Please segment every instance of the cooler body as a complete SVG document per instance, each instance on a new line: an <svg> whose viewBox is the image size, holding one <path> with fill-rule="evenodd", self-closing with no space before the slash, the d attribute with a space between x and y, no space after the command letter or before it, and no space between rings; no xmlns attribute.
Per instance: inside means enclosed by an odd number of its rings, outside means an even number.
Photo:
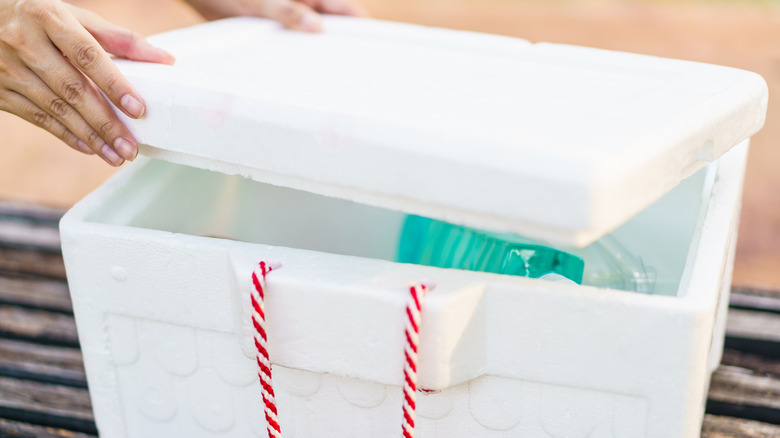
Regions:
<svg viewBox="0 0 780 438"><path fill-rule="evenodd" d="M688 179L612 233L659 273L652 295L494 274L427 267L394 262L404 213L261 183L249 179L142 158L76 205L61 221L62 245L96 421L101 437L233 437L266 436L249 316L252 269L260 260L279 260L284 266L268 275L266 304L269 344L282 431L289 437L390 437L401 433L405 305L410 281L426 279L437 284L422 306L417 430L420 437L631 438L698 438L709 381L721 355L747 146L746 141Z"/></svg>

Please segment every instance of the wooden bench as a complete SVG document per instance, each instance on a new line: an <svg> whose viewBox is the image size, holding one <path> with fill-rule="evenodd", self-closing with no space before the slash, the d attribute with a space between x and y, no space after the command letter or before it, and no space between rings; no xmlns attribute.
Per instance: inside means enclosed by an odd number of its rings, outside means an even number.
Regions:
<svg viewBox="0 0 780 438"><path fill-rule="evenodd" d="M0 437L91 437L97 434L91 407L61 253L58 228L61 211L0 203ZM732 294L723 364L713 375L701 437L714 438L761 438L780 437L780 291L760 291L735 288Z"/></svg>

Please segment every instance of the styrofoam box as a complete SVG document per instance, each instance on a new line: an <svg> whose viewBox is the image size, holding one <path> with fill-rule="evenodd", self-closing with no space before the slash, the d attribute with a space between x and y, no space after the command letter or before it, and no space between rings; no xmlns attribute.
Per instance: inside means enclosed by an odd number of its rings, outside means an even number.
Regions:
<svg viewBox="0 0 780 438"><path fill-rule="evenodd" d="M728 68L555 45L534 45L520 40L367 21L327 18L325 34L316 36L284 31L269 22L244 20L215 23L163 36L154 41L178 55L177 67L119 63L147 100L147 118L128 122L146 154L67 212L61 224L63 250L96 421L101 437L265 436L249 314L250 273L260 260L280 261L284 267L269 274L266 306L270 351L282 430L286 437L389 437L401 434L405 305L410 281L429 280L437 285L423 303L416 430L419 437L628 438L693 438L699 435L710 375L720 361L748 140L764 122L767 85L756 75ZM405 214L414 213L582 246L610 232L632 253L658 272L653 295L494 274L394 263ZM295 88L308 75L315 84Z"/></svg>
<svg viewBox="0 0 780 438"><path fill-rule="evenodd" d="M392 263L403 214L151 159L124 171L72 209L61 222L63 249L97 424L102 437L264 436L265 430L247 315L251 269L260 260L281 260L285 266L269 275L267 308L271 354L282 428L287 437L356 437L398 436L400 432L404 308L409 280L424 278L438 283L424 304L419 379L423 391L418 398L418 432L421 437L469 437L476 436L661 438L696 437L699 433L710 373L720 361L746 149L744 144L692 177L617 231L623 242L659 269L659 283L672 290L672 295L648 295L491 274Z"/></svg>

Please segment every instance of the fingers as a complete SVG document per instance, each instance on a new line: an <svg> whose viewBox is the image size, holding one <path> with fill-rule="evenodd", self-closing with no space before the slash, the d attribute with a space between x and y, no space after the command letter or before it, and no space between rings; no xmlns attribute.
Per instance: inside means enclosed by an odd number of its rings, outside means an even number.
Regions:
<svg viewBox="0 0 780 438"><path fill-rule="evenodd" d="M175 64L175 59L173 55L148 43L141 35L122 28L117 27L104 23L108 26L102 27L99 25L89 29L100 45L108 52L120 57L136 61L157 63L171 65Z"/></svg>
<svg viewBox="0 0 780 438"><path fill-rule="evenodd" d="M139 34L111 23L89 11L68 5L77 21L86 29L107 52L127 59L144 62L151 62L172 65L176 59L169 53L150 44Z"/></svg>
<svg viewBox="0 0 780 438"><path fill-rule="evenodd" d="M368 12L356 2L349 0L259 0L254 2L258 10L255 15L266 17L278 21L288 28L312 32L322 32L322 18L317 12L333 14L368 17Z"/></svg>
<svg viewBox="0 0 780 438"><path fill-rule="evenodd" d="M36 77L29 77L24 79L24 88L27 92L28 97L34 96L33 100L56 116L99 155L110 158L108 163L116 164L112 154L106 150L112 148L125 159L133 160L137 154L137 145L131 133L119 119L98 89L78 70L66 59L58 55L53 47L39 49L38 54L45 60L41 62L31 62L27 64ZM44 53L48 50L55 53Z"/></svg>
<svg viewBox="0 0 780 438"><path fill-rule="evenodd" d="M118 118L107 98L131 117L141 117L146 110L139 95L121 74L101 45L105 45L125 56L164 62L173 61L168 55L153 48L138 36L111 25L96 16L83 13L82 17L101 39L101 44L80 24L63 3L55 0L27 0L16 4L14 8L0 9L0 108L15 114L49 131L73 148L86 153L96 153L115 167L136 157L138 146L130 132Z"/></svg>
<svg viewBox="0 0 780 438"><path fill-rule="evenodd" d="M322 29L322 21L320 15L308 6L302 3L292 0L261 0L252 3L252 15L266 17L278 21L287 28L311 32L320 32Z"/></svg>
<svg viewBox="0 0 780 438"><path fill-rule="evenodd" d="M370 15L366 9L358 3L352 0L300 0L309 6L313 9L321 13L361 17L369 17Z"/></svg>
<svg viewBox="0 0 780 438"><path fill-rule="evenodd" d="M141 118L145 111L145 106L141 97L121 74L109 56L91 34L70 14L66 13L51 14L44 17L47 21L43 27L49 39L68 59L77 68L81 71L97 85L113 103L130 117L135 118ZM54 83L43 76L42 78L49 84ZM60 92L57 88L53 87L54 92Z"/></svg>
<svg viewBox="0 0 780 438"><path fill-rule="evenodd" d="M121 74L108 55L91 35L67 11L63 14L47 14L40 18L46 22L39 39L47 42L35 44L35 50L26 50L22 57L24 62L44 83L40 84L28 78L24 94L29 97L35 96L41 108L47 109L96 153L113 165L121 164L122 159L133 160L137 154L137 144L128 130L118 118L95 85L99 87L113 103L131 117L141 117L145 111L145 107L139 95ZM46 97L46 88L60 98ZM36 37L35 32L29 32L31 37Z"/></svg>
<svg viewBox="0 0 780 438"><path fill-rule="evenodd" d="M94 99L102 103L102 110L91 108L87 111L80 111L72 104L55 92L37 75L33 71L28 71L20 85L12 86L11 89L18 92L26 91L26 97L38 108L45 112L78 138L78 150L88 149L91 153L96 153L108 163L115 166L121 165L125 159L133 160L137 153L137 146L126 138L133 139L121 123L117 125L110 119L116 116L94 86L75 70L72 74L80 76L84 81L83 88L84 92L93 94ZM98 127L94 127L83 118L88 117L95 120ZM114 139L111 147L105 138ZM114 129L115 131L100 132L107 129Z"/></svg>
<svg viewBox="0 0 780 438"><path fill-rule="evenodd" d="M322 19L318 12L333 14L357 16L368 16L368 12L354 0L185 0L195 9L206 18L210 20L238 16L253 16L269 18L279 22L287 28L311 32L322 32Z"/></svg>
<svg viewBox="0 0 780 438"><path fill-rule="evenodd" d="M75 135L51 115L20 94L15 92L6 90L0 97L0 110L7 111L15 114L31 123L48 131L72 148L86 154L94 154L94 152Z"/></svg>
<svg viewBox="0 0 780 438"><path fill-rule="evenodd" d="M137 144L128 130L117 117L110 105L92 83L50 44L38 44L38 50L33 54L27 54L26 66L15 66L16 81L5 84L8 88L26 96L31 101L54 117L80 138L82 142L112 165L119 165L124 159L133 160L137 153Z"/></svg>

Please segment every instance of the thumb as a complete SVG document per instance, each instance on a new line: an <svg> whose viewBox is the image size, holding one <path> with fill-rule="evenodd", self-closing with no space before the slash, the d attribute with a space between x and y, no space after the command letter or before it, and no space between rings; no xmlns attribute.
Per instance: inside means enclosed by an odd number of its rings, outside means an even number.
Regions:
<svg viewBox="0 0 780 438"><path fill-rule="evenodd" d="M158 63L172 65L175 61L173 55L148 43L144 37L137 33L113 24L93 13L76 7L72 7L73 15L107 52L123 58L137 61Z"/></svg>
<svg viewBox="0 0 780 438"><path fill-rule="evenodd" d="M292 0L254 0L251 5L252 15L264 17L277 21L287 28L311 32L320 32L322 29L322 21L320 16L314 10L302 3Z"/></svg>

